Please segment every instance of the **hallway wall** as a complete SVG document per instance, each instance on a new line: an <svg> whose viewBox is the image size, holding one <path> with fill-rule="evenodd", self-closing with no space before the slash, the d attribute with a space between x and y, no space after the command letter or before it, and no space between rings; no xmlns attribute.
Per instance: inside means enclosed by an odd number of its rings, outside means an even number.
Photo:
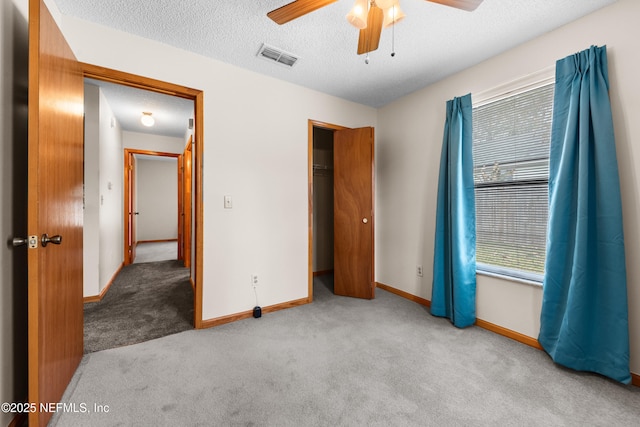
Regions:
<svg viewBox="0 0 640 427"><path fill-rule="evenodd" d="M169 240L178 238L178 205L177 201L178 191L178 179L177 158L164 157L138 156L136 171L136 210L140 213L137 217L136 232L138 242L143 241Z"/></svg>
<svg viewBox="0 0 640 427"><path fill-rule="evenodd" d="M120 124L115 118L107 100L99 87L85 83L85 204L83 238L84 274L84 297L98 295L111 280L123 262L123 158L122 149L123 139Z"/></svg>

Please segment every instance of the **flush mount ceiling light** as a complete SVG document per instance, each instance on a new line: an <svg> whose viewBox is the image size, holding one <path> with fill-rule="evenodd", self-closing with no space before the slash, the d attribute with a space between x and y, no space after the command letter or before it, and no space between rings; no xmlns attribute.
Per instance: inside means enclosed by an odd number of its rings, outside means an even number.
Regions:
<svg viewBox="0 0 640 427"><path fill-rule="evenodd" d="M149 127L153 126L155 122L151 112L143 112L140 120L143 125Z"/></svg>
<svg viewBox="0 0 640 427"><path fill-rule="evenodd" d="M347 21L359 30L358 55L373 51L378 48L382 28L391 26L404 18L404 14L400 9L398 0L356 0L354 7L347 16ZM338 0L296 0L268 13L267 16L275 22L281 25L335 2ZM427 1L468 11L474 11L484 0L425 0Z"/></svg>

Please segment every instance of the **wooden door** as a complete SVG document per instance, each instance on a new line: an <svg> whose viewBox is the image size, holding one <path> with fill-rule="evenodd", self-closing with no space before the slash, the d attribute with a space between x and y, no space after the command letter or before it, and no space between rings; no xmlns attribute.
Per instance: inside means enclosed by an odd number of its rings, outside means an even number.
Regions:
<svg viewBox="0 0 640 427"><path fill-rule="evenodd" d="M334 293L340 295L370 299L375 297L374 272L374 183L373 179L374 143L374 129L370 127L364 128L334 131Z"/></svg>
<svg viewBox="0 0 640 427"><path fill-rule="evenodd" d="M42 0L29 0L29 117L28 156L29 160L28 181L28 234L35 237L37 247L28 249L28 270L29 402L37 404L39 410L41 403L59 402L83 355L83 259L82 238L83 216L83 77L81 69L72 52ZM29 413L29 426L45 426L53 412L36 411ZM61 244L43 243L46 234L50 237L61 235Z"/></svg>
<svg viewBox="0 0 640 427"><path fill-rule="evenodd" d="M192 178L192 137L190 137L183 155L183 182L184 186L183 195L183 238L184 242L183 253L183 258L184 266L188 268L191 267L191 261L192 253L191 249L192 245Z"/></svg>
<svg viewBox="0 0 640 427"><path fill-rule="evenodd" d="M136 254L136 223L137 219L135 189L136 167L136 160L133 153L126 149L124 150L125 165L125 198L125 226L124 265L128 265L134 262Z"/></svg>
<svg viewBox="0 0 640 427"><path fill-rule="evenodd" d="M177 156L178 185L177 183L178 201L177 205L178 207L177 216L178 220L177 231L177 260L184 260L184 201L183 197L184 187L184 176L183 155Z"/></svg>

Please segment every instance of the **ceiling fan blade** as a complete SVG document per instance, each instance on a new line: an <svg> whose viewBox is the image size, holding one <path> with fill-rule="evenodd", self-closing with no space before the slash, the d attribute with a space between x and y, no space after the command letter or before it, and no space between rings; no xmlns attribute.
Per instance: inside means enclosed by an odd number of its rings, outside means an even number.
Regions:
<svg viewBox="0 0 640 427"><path fill-rule="evenodd" d="M367 27L359 32L358 51L358 55L376 50L379 44L382 29L382 25L384 18L384 13L379 7L372 5L368 13L367 22Z"/></svg>
<svg viewBox="0 0 640 427"><path fill-rule="evenodd" d="M467 11L473 11L481 4L483 0L425 0L427 1L440 4Z"/></svg>
<svg viewBox="0 0 640 427"><path fill-rule="evenodd" d="M290 3L268 13L267 16L277 23L281 25L332 3L336 2L338 0L297 0Z"/></svg>

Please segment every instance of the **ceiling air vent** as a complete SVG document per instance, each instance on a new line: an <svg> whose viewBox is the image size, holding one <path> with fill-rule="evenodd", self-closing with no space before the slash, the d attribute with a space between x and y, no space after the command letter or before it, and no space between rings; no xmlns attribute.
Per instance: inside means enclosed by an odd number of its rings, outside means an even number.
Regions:
<svg viewBox="0 0 640 427"><path fill-rule="evenodd" d="M299 57L275 47L263 44L258 52L257 56L266 60L270 61L275 62L284 66L291 67L298 61Z"/></svg>

